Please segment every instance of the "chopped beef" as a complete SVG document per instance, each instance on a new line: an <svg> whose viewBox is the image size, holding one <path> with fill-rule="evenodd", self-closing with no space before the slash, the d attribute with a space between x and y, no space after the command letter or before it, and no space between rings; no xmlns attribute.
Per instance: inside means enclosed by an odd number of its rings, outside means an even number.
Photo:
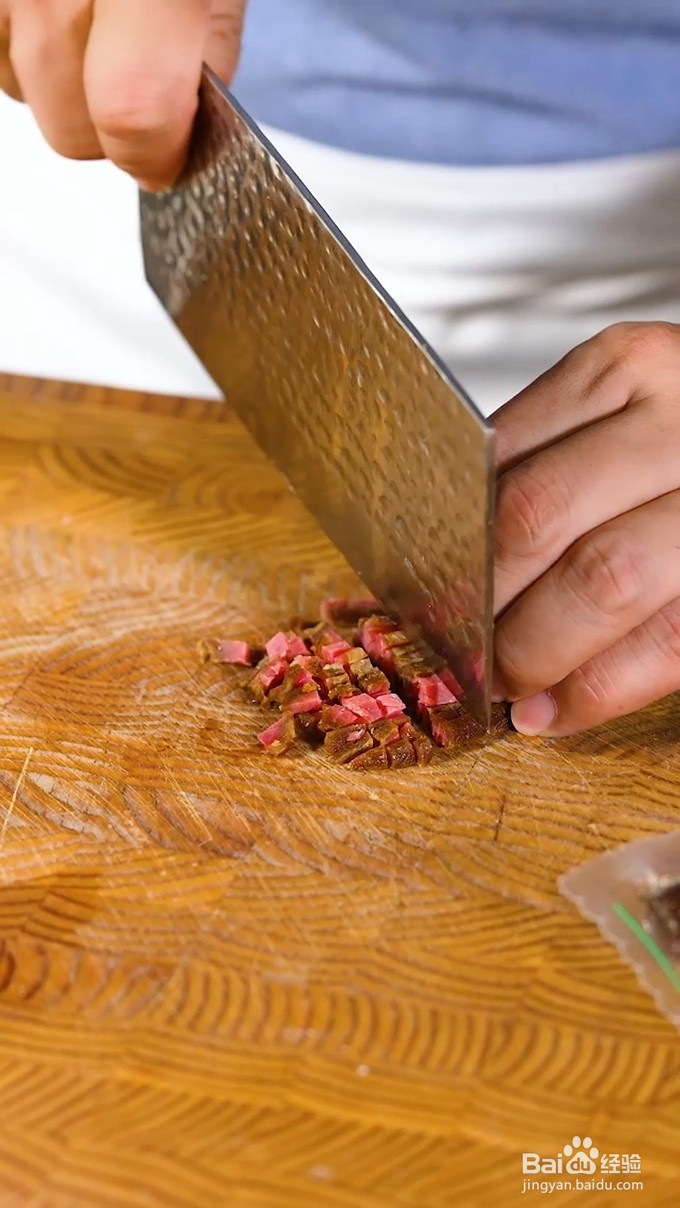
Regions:
<svg viewBox="0 0 680 1208"><path fill-rule="evenodd" d="M218 640L213 639L198 641L197 652L201 662L215 662L238 665L250 666L252 661L252 654L250 644L244 641L226 639Z"/></svg>
<svg viewBox="0 0 680 1208"><path fill-rule="evenodd" d="M401 739L400 726L395 719L385 717L371 724L370 731L376 741L380 744L386 746Z"/></svg>
<svg viewBox="0 0 680 1208"><path fill-rule="evenodd" d="M289 664L283 659L270 659L265 657L258 666L249 684L250 690L255 699L261 703L266 702L269 692L275 687L282 682Z"/></svg>
<svg viewBox="0 0 680 1208"><path fill-rule="evenodd" d="M322 736L320 721L320 711L315 710L307 712L298 712L294 714L294 720L296 735L308 743L316 743Z"/></svg>
<svg viewBox="0 0 680 1208"><path fill-rule="evenodd" d="M343 705L336 704L332 705L323 705L319 722L319 729L325 732L356 723L356 715Z"/></svg>
<svg viewBox="0 0 680 1208"><path fill-rule="evenodd" d="M345 626L355 626L361 619L379 611L380 607L379 602L372 598L350 600L331 598L321 603L320 614L323 620Z"/></svg>
<svg viewBox="0 0 680 1208"><path fill-rule="evenodd" d="M412 743L406 738L400 738L395 742L390 744L387 748L389 763L390 767L399 767L412 766L417 762L415 749Z"/></svg>
<svg viewBox="0 0 680 1208"><path fill-rule="evenodd" d="M322 667L321 680L325 693L330 701L339 701L345 697L349 697L355 694L356 690L349 677L345 668L339 664L327 664Z"/></svg>
<svg viewBox="0 0 680 1208"><path fill-rule="evenodd" d="M283 716L265 730L257 735L258 739L268 752L275 755L281 755L293 745L295 738L295 726L292 718Z"/></svg>
<svg viewBox="0 0 680 1208"><path fill-rule="evenodd" d="M456 697L438 674L434 673L427 676L419 676L415 678L413 685L417 692L417 703L420 709L442 705L456 703Z"/></svg>
<svg viewBox="0 0 680 1208"><path fill-rule="evenodd" d="M295 714L303 712L310 712L321 709L323 702L316 688L309 685L303 685L294 697L288 700L284 707L287 713Z"/></svg>
<svg viewBox="0 0 680 1208"><path fill-rule="evenodd" d="M269 692L268 698L271 703L275 703L283 708L299 694L300 689L309 685L316 689L316 682L308 670L298 663L287 664L285 675L281 684Z"/></svg>
<svg viewBox="0 0 680 1208"><path fill-rule="evenodd" d="M325 645L330 645L338 643L344 643L345 639L332 626L327 623L322 621L310 629L304 631L304 635L312 650L317 656L322 657L322 647Z"/></svg>
<svg viewBox="0 0 680 1208"><path fill-rule="evenodd" d="M369 770L382 767L387 767L390 763L388 751L393 749L382 746L375 746L354 757L349 761L349 765L352 770Z"/></svg>
<svg viewBox="0 0 680 1208"><path fill-rule="evenodd" d="M366 726L351 725L330 731L326 735L324 747L335 761L343 764L348 763L357 756L368 750L372 749L374 744L372 736Z"/></svg>
<svg viewBox="0 0 680 1208"><path fill-rule="evenodd" d="M268 640L265 645L266 654L271 658L287 658L288 654L288 640L284 632L279 631Z"/></svg>
<svg viewBox="0 0 680 1208"><path fill-rule="evenodd" d="M353 713L359 718L368 722L378 720L384 715L376 699L368 694L360 693L353 696L341 698L341 704Z"/></svg>
<svg viewBox="0 0 680 1208"><path fill-rule="evenodd" d="M266 643L265 648L267 655L272 658L285 658L290 660L296 656L308 654L308 650L303 639L292 631L287 632L279 631Z"/></svg>
<svg viewBox="0 0 680 1208"><path fill-rule="evenodd" d="M281 717L257 737L266 749L278 755L289 748L298 737L308 743L322 741L330 758L353 769L428 765L435 749L429 735L411 720L417 714L439 746L456 748L487 732L459 703L460 687L446 663L418 639L412 639L393 618L375 613L366 616L375 601L328 600L323 620L317 624L298 623L303 635L293 629L276 633L269 640L248 685L258 703L280 709ZM228 640L198 643L201 660L251 665L254 657L248 642ZM492 707L492 731L508 728L503 706ZM359 623L354 646L329 622L350 626Z"/></svg>
<svg viewBox="0 0 680 1208"><path fill-rule="evenodd" d="M320 656L324 663L342 662L342 656L351 649L350 644L342 639L338 642L327 643L320 647Z"/></svg>
<svg viewBox="0 0 680 1208"><path fill-rule="evenodd" d="M397 717L405 713L406 706L399 696L394 693L387 693L376 698L376 703L379 707L382 715L387 718Z"/></svg>

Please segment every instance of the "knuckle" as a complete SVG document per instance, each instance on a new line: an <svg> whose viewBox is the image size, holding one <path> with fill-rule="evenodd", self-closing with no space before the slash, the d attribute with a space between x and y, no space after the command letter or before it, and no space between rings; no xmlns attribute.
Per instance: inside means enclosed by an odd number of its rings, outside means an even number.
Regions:
<svg viewBox="0 0 680 1208"><path fill-rule="evenodd" d="M600 337L612 360L635 368L641 364L654 363L665 358L670 354L677 355L680 350L680 326L664 321L644 322L618 322L603 331Z"/></svg>
<svg viewBox="0 0 680 1208"><path fill-rule="evenodd" d="M649 582L650 569L648 557L644 550L632 543L624 533L613 529L589 535L578 542L566 556L563 571L563 582L580 603L585 602L598 617L627 614L644 594Z"/></svg>
<svg viewBox="0 0 680 1208"><path fill-rule="evenodd" d="M552 476L549 481L529 463L509 472L500 482L497 500L497 553L501 559L507 556L533 558L549 555L559 543L568 509L568 497L557 476Z"/></svg>
<svg viewBox="0 0 680 1208"><path fill-rule="evenodd" d="M120 74L109 80L99 80L91 90L90 101L90 112L96 127L104 135L113 140L127 141L131 139L147 141L173 132L175 128L184 126L187 121L187 81L179 80L161 82L144 73Z"/></svg>

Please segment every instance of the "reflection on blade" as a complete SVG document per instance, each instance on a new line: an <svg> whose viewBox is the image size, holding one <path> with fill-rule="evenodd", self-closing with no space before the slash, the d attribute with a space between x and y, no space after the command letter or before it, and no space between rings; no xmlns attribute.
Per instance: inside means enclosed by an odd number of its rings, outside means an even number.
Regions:
<svg viewBox="0 0 680 1208"><path fill-rule="evenodd" d="M189 165L179 185L158 196L141 195L142 234L147 276L153 288L231 404L368 587L390 608L423 630L432 645L449 661L471 711L488 720L492 629L491 536L493 517L493 432L303 186L225 89L206 71Z"/></svg>

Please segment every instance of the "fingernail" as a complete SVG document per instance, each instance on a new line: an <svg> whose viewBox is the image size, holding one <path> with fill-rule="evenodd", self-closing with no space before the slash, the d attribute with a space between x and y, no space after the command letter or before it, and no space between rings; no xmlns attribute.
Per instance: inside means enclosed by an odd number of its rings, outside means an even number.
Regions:
<svg viewBox="0 0 680 1208"><path fill-rule="evenodd" d="M547 692L542 692L518 701L513 704L511 711L512 724L519 733L530 736L546 734L555 720L557 713L557 707L551 695Z"/></svg>

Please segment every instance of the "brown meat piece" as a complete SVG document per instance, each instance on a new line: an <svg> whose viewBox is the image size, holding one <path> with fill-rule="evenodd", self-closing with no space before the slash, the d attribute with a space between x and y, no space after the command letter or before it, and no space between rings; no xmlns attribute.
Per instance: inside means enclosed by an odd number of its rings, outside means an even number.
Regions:
<svg viewBox="0 0 680 1208"><path fill-rule="evenodd" d="M362 664L356 674L357 683L361 691L375 696L389 693L391 689L389 681L383 672L366 660L368 666L365 670Z"/></svg>
<svg viewBox="0 0 680 1208"><path fill-rule="evenodd" d="M445 747L460 747L473 740L486 737L487 733L485 725L464 709L462 704L456 703L437 706L426 710L433 736L438 744ZM508 729L506 710L502 704L493 704L491 711L491 734L500 734Z"/></svg>
<svg viewBox="0 0 680 1208"><path fill-rule="evenodd" d="M319 711L312 712L302 712L294 715L294 719L295 731L298 737L309 743L315 743L320 741L322 737Z"/></svg>
<svg viewBox="0 0 680 1208"><path fill-rule="evenodd" d="M358 755L349 761L349 767L353 770L369 770L389 766L388 753L392 748L381 746L377 746Z"/></svg>
<svg viewBox="0 0 680 1208"><path fill-rule="evenodd" d="M416 762L420 765L424 766L430 763L432 760L434 748L432 743L426 734L422 733L417 733L412 740L412 744L416 757Z"/></svg>
<svg viewBox="0 0 680 1208"><path fill-rule="evenodd" d="M416 753L413 745L407 738L400 738L397 742L391 743L386 749L388 754L389 766L395 768L410 766L416 764Z"/></svg>
<svg viewBox="0 0 680 1208"><path fill-rule="evenodd" d="M327 695L329 700L339 702L341 698L354 695L356 690L342 664L325 664L322 668L320 679L323 687L323 694Z"/></svg>
<svg viewBox="0 0 680 1208"><path fill-rule="evenodd" d="M324 747L335 761L344 764L349 763L354 757L374 747L374 740L367 727L358 723L356 726L352 725L333 730L326 734Z"/></svg>
<svg viewBox="0 0 680 1208"><path fill-rule="evenodd" d="M390 718L384 718L375 722L371 723L369 729L374 738L379 744L386 745L396 741L401 737L400 722Z"/></svg>

